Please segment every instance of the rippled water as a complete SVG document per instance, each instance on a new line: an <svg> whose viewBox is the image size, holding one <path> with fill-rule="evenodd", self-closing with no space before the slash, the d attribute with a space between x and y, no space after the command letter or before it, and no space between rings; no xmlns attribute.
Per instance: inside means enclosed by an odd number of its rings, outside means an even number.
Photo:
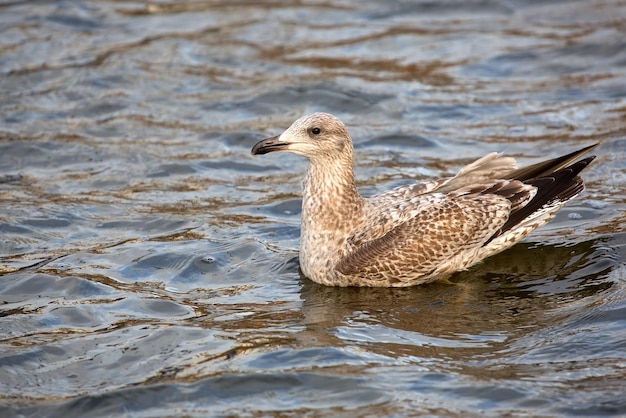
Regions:
<svg viewBox="0 0 626 418"><path fill-rule="evenodd" d="M626 411L626 4L617 1L483 2L370 1L304 2L194 1L127 2L123 1L0 2L0 402L1 416L313 416L499 416L620 415ZM415 180L445 175L489 151L506 151L526 164L601 140L595 164L586 172L587 192L562 210L556 220L510 250L444 282L408 289L342 289L319 286L300 276L297 258L301 179L307 163L294 155L252 157L248 151L257 140L284 130L295 118L312 111L334 112L348 123L357 149L357 178L364 195Z"/></svg>

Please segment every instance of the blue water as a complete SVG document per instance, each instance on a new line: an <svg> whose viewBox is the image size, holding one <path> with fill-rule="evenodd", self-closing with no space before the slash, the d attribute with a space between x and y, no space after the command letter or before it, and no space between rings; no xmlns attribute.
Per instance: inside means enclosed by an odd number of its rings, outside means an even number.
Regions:
<svg viewBox="0 0 626 418"><path fill-rule="evenodd" d="M237 2L17 1L0 3L0 415L5 417L304 416L617 416L626 414L626 124L626 5L605 0L537 2ZM319 286L299 274L300 183L307 161L292 155L251 157L250 147L263 137L278 134L300 115L315 111L332 112L346 121L356 146L356 180L366 196L411 181L449 175L486 152L503 151L528 164L600 141L595 163L584 173L587 191L567 205L555 220L513 248L443 282L407 289L344 289Z"/></svg>

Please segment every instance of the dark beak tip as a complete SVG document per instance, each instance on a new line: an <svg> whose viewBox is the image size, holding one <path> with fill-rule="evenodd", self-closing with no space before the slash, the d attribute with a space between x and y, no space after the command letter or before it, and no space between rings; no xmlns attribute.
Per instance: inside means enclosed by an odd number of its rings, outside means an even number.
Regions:
<svg viewBox="0 0 626 418"><path fill-rule="evenodd" d="M251 152L252 155L261 155L266 153L267 152L265 148L264 150L265 145L264 141L260 141L252 147Z"/></svg>
<svg viewBox="0 0 626 418"><path fill-rule="evenodd" d="M278 137L271 137L273 138L268 138L260 141L252 147L251 152L252 155L261 155L269 153L274 151L278 151L284 149L286 144L277 143Z"/></svg>
<svg viewBox="0 0 626 418"><path fill-rule="evenodd" d="M268 152L264 150L263 151L262 147L257 148L256 146L252 148L251 153L253 155L262 155Z"/></svg>

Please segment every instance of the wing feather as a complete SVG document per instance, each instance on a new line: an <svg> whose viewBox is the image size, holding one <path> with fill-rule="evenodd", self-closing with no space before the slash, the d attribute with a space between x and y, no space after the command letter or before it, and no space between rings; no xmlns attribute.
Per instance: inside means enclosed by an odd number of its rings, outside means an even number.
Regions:
<svg viewBox="0 0 626 418"><path fill-rule="evenodd" d="M375 275L383 280L408 281L428 275L465 250L478 248L506 222L512 204L507 198L492 194L464 195L446 196L438 203L429 206L415 216L398 225L380 237L360 244L339 261L335 268L341 274L350 276L361 275L369 277Z"/></svg>

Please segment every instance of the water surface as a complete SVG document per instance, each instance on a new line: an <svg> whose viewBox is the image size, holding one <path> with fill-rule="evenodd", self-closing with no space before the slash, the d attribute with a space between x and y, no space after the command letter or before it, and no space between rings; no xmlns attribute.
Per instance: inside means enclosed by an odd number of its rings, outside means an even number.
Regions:
<svg viewBox="0 0 626 418"><path fill-rule="evenodd" d="M335 2L125 1L3 2L0 7L0 411L2 416L361 416L612 416L626 412L626 86L626 6L606 0L535 2ZM292 155L252 157L248 150L260 138L277 134L299 116L315 111L332 112L346 121L356 143L356 177L364 195L413 181L447 175L489 151L504 151L527 164L599 141L596 161L585 173L587 191L564 208L556 219L515 247L443 282L407 289L338 289L316 285L300 275L297 262L301 180L307 162Z"/></svg>

